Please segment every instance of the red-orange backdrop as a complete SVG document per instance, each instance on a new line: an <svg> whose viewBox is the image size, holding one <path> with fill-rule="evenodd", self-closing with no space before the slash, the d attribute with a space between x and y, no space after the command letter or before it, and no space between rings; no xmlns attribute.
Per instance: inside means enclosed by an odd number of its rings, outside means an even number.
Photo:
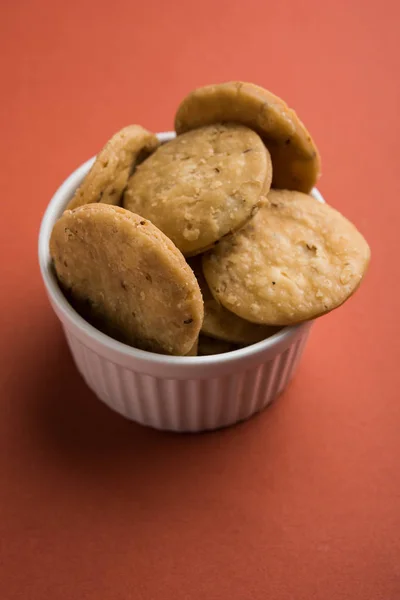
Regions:
<svg viewBox="0 0 400 600"><path fill-rule="evenodd" d="M0 596L6 600L146 600L159 599L188 600L396 600L400 598L400 503L399 232L400 53L398 47L399 6L395 0L301 0L192 1L188 0L100 1L2 0L0 11L1 110L0 114L1 268L0 405ZM324 162L320 187L327 200L353 220L369 240L373 257L368 277L358 294L342 308L317 323L296 379L278 403L257 418L230 430L200 436L178 436L145 430L112 413L94 398L75 371L59 326L47 303L37 267L36 246L40 217L57 186L78 164L95 153L115 130L134 121L155 130L170 130L178 101L195 85L241 78L266 86L294 106L317 140Z"/></svg>

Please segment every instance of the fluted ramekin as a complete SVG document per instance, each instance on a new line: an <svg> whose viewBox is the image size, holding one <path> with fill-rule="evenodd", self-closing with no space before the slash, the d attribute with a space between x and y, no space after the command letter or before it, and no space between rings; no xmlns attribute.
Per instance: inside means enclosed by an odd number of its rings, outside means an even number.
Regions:
<svg viewBox="0 0 400 600"><path fill-rule="evenodd" d="M51 263L49 241L53 226L92 164L94 159L90 159L73 172L63 183L53 197L43 217L39 237L39 260L41 272L50 302L63 327L76 366L87 384L99 398L112 409L136 422L159 429L186 432L210 430L228 426L249 418L266 407L284 390L294 374L307 340L312 322L284 328L274 335L256 344L224 354L198 357L180 357L160 355L136 349L114 340L89 324L70 305L58 285ZM158 135L162 142L170 140L175 134L167 132ZM313 189L314 198L324 201L318 191Z"/></svg>

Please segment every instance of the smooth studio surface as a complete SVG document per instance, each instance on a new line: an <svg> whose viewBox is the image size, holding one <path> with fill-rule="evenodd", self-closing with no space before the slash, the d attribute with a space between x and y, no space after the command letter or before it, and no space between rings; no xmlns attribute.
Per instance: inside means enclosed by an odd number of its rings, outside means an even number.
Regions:
<svg viewBox="0 0 400 600"><path fill-rule="evenodd" d="M0 181L2 191L0 385L0 596L8 600L130 599L219 600L397 600L400 596L400 417L398 227L400 214L398 168L399 95L398 8L394 1L354 2L350 11L345 1L268 3L250 0L245 7L228 1L193 4L181 2L97 3L4 2L0 10L2 88ZM240 77L264 85L294 106L311 131L322 154L323 175L318 185L326 200L356 223L372 247L370 272L359 292L344 307L316 323L295 380L278 402L261 415L233 429L199 436L163 434L134 425L113 413L89 392L74 367L59 325L46 298L37 263L37 234L44 209L60 182L122 126L136 122L155 131L171 129L175 107L191 87Z"/></svg>

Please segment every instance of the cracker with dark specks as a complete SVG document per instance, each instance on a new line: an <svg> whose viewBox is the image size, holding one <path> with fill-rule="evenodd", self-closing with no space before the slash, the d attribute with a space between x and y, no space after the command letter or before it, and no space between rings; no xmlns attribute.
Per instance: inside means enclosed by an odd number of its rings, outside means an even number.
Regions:
<svg viewBox="0 0 400 600"><path fill-rule="evenodd" d="M241 317L255 323L278 326L293 324L317 317L334 309L342 304L353 294L360 284L369 264L370 252L368 244L354 225L330 206L320 203L312 197L300 192L281 190L271 190L266 201L252 220L237 233L221 241L217 247L203 257L203 269L207 282L214 297L229 310Z"/></svg>
<svg viewBox="0 0 400 600"><path fill-rule="evenodd" d="M193 90L181 103L175 116L175 130L179 134L207 125L220 122L235 122L240 123L254 130L261 136L271 155L273 168L272 186L276 188L297 190L309 193L317 181L321 170L320 157L316 146L306 128L295 112L281 99L263 88L250 83L240 82L228 82L220 84L206 86Z"/></svg>
<svg viewBox="0 0 400 600"><path fill-rule="evenodd" d="M161 146L138 167L129 181L123 200L124 207L149 219L167 235L186 256L195 255L210 247L224 236L241 227L257 210L261 196L269 192L272 176L272 170L270 156L259 136L248 127L229 125L213 125L189 132Z"/></svg>
<svg viewBox="0 0 400 600"><path fill-rule="evenodd" d="M256 324L243 319L225 308L212 294L205 279L202 269L201 261L201 257L195 257L188 262L195 274L202 293L204 304L204 318L201 333L209 337L236 344L242 344L247 345L255 343L265 339L278 332L280 328Z"/></svg>
<svg viewBox="0 0 400 600"><path fill-rule="evenodd" d="M93 165L67 206L70 210L86 204L95 203L103 203L113 205L120 204L122 194L127 184L129 178L138 162L144 159L160 145L157 136L138 125L130 125L117 132L107 143L97 156Z"/></svg>
<svg viewBox="0 0 400 600"><path fill-rule="evenodd" d="M168 354L185 355L194 349L203 319L203 300L196 278L180 252L168 238L149 221L122 208L103 204L90 204L64 213L54 226L50 242L50 250L59 282L73 302L88 320L113 337L137 348Z"/></svg>

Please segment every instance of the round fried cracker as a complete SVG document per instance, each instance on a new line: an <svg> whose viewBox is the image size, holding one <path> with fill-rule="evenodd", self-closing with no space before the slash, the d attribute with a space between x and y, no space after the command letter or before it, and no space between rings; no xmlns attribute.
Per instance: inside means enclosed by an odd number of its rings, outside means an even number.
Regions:
<svg viewBox="0 0 400 600"><path fill-rule="evenodd" d="M161 353L184 355L190 352L196 342L203 318L203 301L196 278L180 252L166 236L147 220L122 208L103 204L90 204L64 213L54 226L50 242L50 249L57 276L62 287L80 308L84 307L84 316L101 329L120 340L135 347Z"/></svg>
<svg viewBox="0 0 400 600"><path fill-rule="evenodd" d="M66 208L71 209L87 204L99 202L112 205L118 205L129 178L137 163L144 159L160 145L156 136L138 125L130 125L117 132L107 143L97 156L93 165Z"/></svg>
<svg viewBox="0 0 400 600"><path fill-rule="evenodd" d="M124 207L149 219L167 235L186 256L200 253L224 236L242 226L257 209L261 195L269 191L272 178L270 156L261 139L254 131L241 125L213 125L189 132L161 146L138 167L129 181L123 202Z"/></svg>
<svg viewBox="0 0 400 600"><path fill-rule="evenodd" d="M267 338L277 332L279 328L256 324L243 319L225 308L212 294L207 283L203 273L200 257L197 257L188 262L195 274L203 296L204 306L204 318L201 333L207 336L236 344L243 344L247 345L255 343Z"/></svg>
<svg viewBox="0 0 400 600"><path fill-rule="evenodd" d="M328 205L320 203L310 196L295 191L271 190L266 201L252 220L237 233L221 241L219 245L203 258L203 270L212 293L227 309L249 321L271 325L288 325L315 318L336 308L351 296L359 285L366 271L371 256L368 244L352 223Z"/></svg>
<svg viewBox="0 0 400 600"><path fill-rule="evenodd" d="M175 129L178 134L207 125L220 122L237 122L253 129L261 136L271 155L273 168L272 186L276 188L296 190L310 192L320 175L320 159L318 151L309 133L294 111L281 99L263 88L250 83L240 82L228 82L220 84L206 86L192 91L180 104L175 119Z"/></svg>

